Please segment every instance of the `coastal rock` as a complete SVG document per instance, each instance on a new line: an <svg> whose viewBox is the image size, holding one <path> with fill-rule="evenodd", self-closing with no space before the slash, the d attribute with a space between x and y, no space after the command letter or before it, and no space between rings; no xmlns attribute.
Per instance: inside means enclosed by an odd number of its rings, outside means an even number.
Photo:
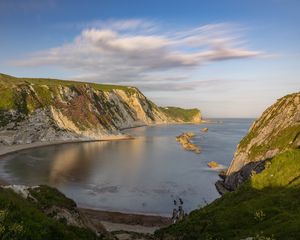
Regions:
<svg viewBox="0 0 300 240"><path fill-rule="evenodd" d="M202 153L201 152L201 148L191 142L191 138L192 138L196 135L192 132L185 132L187 133L183 133L175 138L177 139L176 140L181 143L182 147L186 150L189 151L193 151L198 154Z"/></svg>
<svg viewBox="0 0 300 240"><path fill-rule="evenodd" d="M208 132L208 128L202 128L201 131L204 132Z"/></svg>
<svg viewBox="0 0 300 240"><path fill-rule="evenodd" d="M208 162L207 166L208 164L208 167L215 169L213 168L219 168L220 166L217 162L213 161L209 161L211 162Z"/></svg>
<svg viewBox="0 0 300 240"><path fill-rule="evenodd" d="M167 111L164 111L144 96L137 88L131 87L112 85L107 85L47 79L16 78L8 75L0 74L0 95L4 98L0 103L0 145L24 144L38 142L68 141L79 140L101 140L114 136L121 137L120 129L155 124L182 122L193 122L197 123L201 121L201 115L199 110L195 109L188 110L176 108L176 110L171 108Z"/></svg>
<svg viewBox="0 0 300 240"><path fill-rule="evenodd" d="M281 98L264 112L261 117L254 122L246 136L242 140L237 147L234 157L226 173L226 177L223 186L231 191L236 189L239 185L250 177L253 172L258 173L264 169L263 164L265 161L286 150L295 148L299 148L300 136L300 93L294 93Z"/></svg>

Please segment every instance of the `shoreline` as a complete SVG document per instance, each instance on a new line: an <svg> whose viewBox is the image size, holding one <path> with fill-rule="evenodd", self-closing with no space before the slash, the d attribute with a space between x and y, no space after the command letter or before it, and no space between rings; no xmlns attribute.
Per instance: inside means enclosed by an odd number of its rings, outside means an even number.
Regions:
<svg viewBox="0 0 300 240"><path fill-rule="evenodd" d="M88 142L114 141L129 140L135 139L132 136L124 134L125 135L113 135L105 137L102 139L85 139L65 140L49 142L37 142L25 144L2 145L0 145L0 160L7 155L19 152L25 150L37 148L42 147L53 146L63 144L81 143ZM164 123L145 125L141 125L125 128L120 129L120 131L137 128L144 127L149 127L165 125L174 125L187 124L200 125L206 122L202 122L196 123L190 122L186 122L182 123L178 122L173 122L175 123Z"/></svg>
<svg viewBox="0 0 300 240"><path fill-rule="evenodd" d="M147 124L149 125L145 124L131 127L121 128L120 127L120 131L131 129L133 129L143 127L151 127L156 126L173 125L199 125L207 123L206 120L201 120L201 122L166 122L151 124Z"/></svg>
<svg viewBox="0 0 300 240"><path fill-rule="evenodd" d="M137 230L137 232L151 233L157 228L170 225L171 223L171 219L165 216L161 216L157 214L154 214L122 212L111 210L106 210L87 208L83 206L78 206L79 211L89 218L95 222L100 222L104 224L106 229L122 230L120 231L127 230L133 228ZM2 160L5 156L27 150L43 147L53 146L63 144L69 144L91 142L114 141L118 141L131 140L135 138L131 136L125 134L123 135L114 135L106 137L102 139L79 139L62 141L44 142L37 142L25 144L6 145L0 146L0 160ZM12 184L5 180L0 178L0 186L9 185ZM145 127L143 126L150 126L148 125L132 127L131 128Z"/></svg>
<svg viewBox="0 0 300 240"><path fill-rule="evenodd" d="M158 227L167 226L171 224L172 222L171 218L163 216L157 215L133 213L128 212L111 211L96 209L92 209L88 208L78 207L79 211L93 221L98 222L107 222L117 224L133 225L137 226L150 227Z"/></svg>
<svg viewBox="0 0 300 240"><path fill-rule="evenodd" d="M4 145L0 146L0 160L7 155L19 152L25 150L43 147L52 146L63 144L70 144L79 143L92 142L113 141L131 140L135 138L134 137L127 135L121 135L119 136L115 135L111 135L113 136L102 138L104 139L85 139L67 140L48 142L37 142L25 144Z"/></svg>
<svg viewBox="0 0 300 240"><path fill-rule="evenodd" d="M95 222L100 222L104 225L107 230L111 229L123 231L129 230L133 228L139 232L139 231L152 234L154 230L163 227L169 226L172 222L171 218L169 217L153 213L148 213L122 212L111 210L106 210L87 208L83 206L78 206L79 211L90 219ZM114 135L105 137L102 139L79 139L62 141L44 142L37 142L25 144L6 145L0 146L0 160L2 160L5 156L26 150L63 144L69 144L91 142L114 141L131 140L135 138L131 136L126 134L122 135ZM149 127L165 125L178 125L182 124L189 125L187 124L200 125L207 122L203 121L198 123L189 122L181 123L177 122L171 123L164 123L147 125L143 125L132 127L124 128L119 130L121 131L134 128L145 127ZM0 179L0 185L9 185L11 184L4 179Z"/></svg>

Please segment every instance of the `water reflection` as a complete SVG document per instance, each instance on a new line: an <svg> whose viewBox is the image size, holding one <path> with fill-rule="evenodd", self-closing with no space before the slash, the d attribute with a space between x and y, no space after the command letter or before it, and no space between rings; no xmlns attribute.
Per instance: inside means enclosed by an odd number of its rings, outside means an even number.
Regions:
<svg viewBox="0 0 300 240"><path fill-rule="evenodd" d="M90 173L91 169L93 168L93 164L98 154L101 150L107 146L107 142L95 142L87 144L86 143L82 144L71 145L70 147L61 149L54 154L53 159L53 163L51 164L49 178L49 183L52 185L58 186L69 181L82 181L86 179Z"/></svg>
<svg viewBox="0 0 300 240"><path fill-rule="evenodd" d="M224 165L228 164L232 157L236 144L246 132L252 121L242 120L227 120L222 124L207 125L209 132L204 134L199 130L206 125L180 125L147 127L127 130L128 133L136 137L132 140L109 142L97 142L70 144L33 149L7 156L4 161L0 161L0 178L6 179L12 183L29 185L48 184L57 187L68 196L72 198L81 206L122 211L170 214L173 208L173 199L183 198L185 211L189 211L218 197L213 183L219 178L216 173L207 168L207 162L214 160ZM193 131L197 134L194 142L204 150L200 155L184 151L175 140L175 136L184 131Z"/></svg>

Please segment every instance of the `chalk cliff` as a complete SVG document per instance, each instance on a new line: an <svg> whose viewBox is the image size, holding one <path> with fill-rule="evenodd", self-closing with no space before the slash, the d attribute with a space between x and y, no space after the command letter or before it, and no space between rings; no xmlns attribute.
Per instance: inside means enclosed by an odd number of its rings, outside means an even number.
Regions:
<svg viewBox="0 0 300 240"><path fill-rule="evenodd" d="M226 173L226 177L223 186L229 190L234 190L252 174L260 172L264 169L264 161L271 158L285 150L299 148L300 144L300 92L288 95L277 100L277 102L265 110L261 117L255 121L249 130L248 134L242 139L238 146L233 159ZM221 182L217 182L217 186L222 187Z"/></svg>
<svg viewBox="0 0 300 240"><path fill-rule="evenodd" d="M144 96L137 88L124 86L98 84L81 82L46 79L18 78L3 74L0 74L0 143L8 145L15 144L22 144L42 141L45 142L71 140L98 140L121 135L120 130L124 128L155 124L179 122L201 122L201 115L199 110L194 110L188 114L189 118L184 115L174 117L171 113L164 111ZM188 110L181 109L183 113Z"/></svg>

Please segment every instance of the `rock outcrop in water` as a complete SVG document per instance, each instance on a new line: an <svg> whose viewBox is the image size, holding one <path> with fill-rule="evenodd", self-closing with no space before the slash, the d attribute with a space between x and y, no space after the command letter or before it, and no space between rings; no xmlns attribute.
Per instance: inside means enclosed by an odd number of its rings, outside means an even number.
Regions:
<svg viewBox="0 0 300 240"><path fill-rule="evenodd" d="M224 181L219 181L216 185L219 190L224 187L230 191L234 190L243 182L251 176L251 174L263 171L265 160L269 159L282 152L289 149L299 148L300 144L300 93L295 93L286 96L280 99L266 110L259 119L254 122L246 136L242 140L238 146L233 159L226 173L226 177Z"/></svg>
<svg viewBox="0 0 300 240"><path fill-rule="evenodd" d="M198 154L202 153L201 152L201 149L196 145L191 142L191 138L192 138L196 135L192 132L185 132L187 133L182 133L182 134L176 137L176 140L181 143L182 147L186 150L189 151L193 151Z"/></svg>
<svg viewBox="0 0 300 240"><path fill-rule="evenodd" d="M202 128L201 131L204 132L208 132L208 128Z"/></svg>
<svg viewBox="0 0 300 240"><path fill-rule="evenodd" d="M181 109L181 113L188 113L189 118L184 114L174 116L172 109L168 111L164 111L144 96L137 88L131 87L88 83L47 79L16 78L0 73L0 143L5 144L22 144L42 141L46 142L72 140L100 140L114 135L120 135L120 129L146 125L187 121L196 122L201 122L201 115L199 110L187 110Z"/></svg>
<svg viewBox="0 0 300 240"><path fill-rule="evenodd" d="M218 164L218 163L214 161L209 161L211 162L207 162L209 163L207 164L209 168L216 169L216 168L220 168L220 164Z"/></svg>

